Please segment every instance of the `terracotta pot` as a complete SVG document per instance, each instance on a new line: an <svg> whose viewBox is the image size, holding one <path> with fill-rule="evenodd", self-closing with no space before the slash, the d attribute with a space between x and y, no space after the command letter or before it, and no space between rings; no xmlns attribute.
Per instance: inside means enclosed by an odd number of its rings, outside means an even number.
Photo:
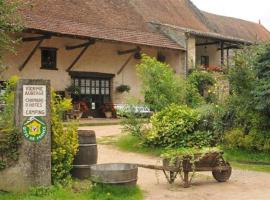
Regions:
<svg viewBox="0 0 270 200"><path fill-rule="evenodd" d="M110 112L105 112L105 117L108 118L112 118L112 112L108 111Z"/></svg>

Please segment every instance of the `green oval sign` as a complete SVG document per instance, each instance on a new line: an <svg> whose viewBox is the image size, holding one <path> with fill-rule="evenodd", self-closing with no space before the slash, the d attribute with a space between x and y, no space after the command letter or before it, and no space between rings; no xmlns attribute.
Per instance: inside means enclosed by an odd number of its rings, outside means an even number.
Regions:
<svg viewBox="0 0 270 200"><path fill-rule="evenodd" d="M33 142L38 142L40 141L46 136L47 132L47 126L45 121L40 117L29 117L23 124L22 131L24 136L28 141Z"/></svg>

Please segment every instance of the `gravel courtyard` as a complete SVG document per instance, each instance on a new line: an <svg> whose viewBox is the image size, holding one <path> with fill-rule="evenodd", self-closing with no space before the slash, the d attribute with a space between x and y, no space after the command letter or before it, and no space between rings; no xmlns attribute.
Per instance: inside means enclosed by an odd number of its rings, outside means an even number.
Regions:
<svg viewBox="0 0 270 200"><path fill-rule="evenodd" d="M230 181L226 183L217 183L212 177L211 173L199 173L194 177L192 187L184 190L178 177L175 184L171 185L168 184L162 172L156 172L155 170L141 169L140 167L138 177L138 184L145 193L146 200L225 200L270 200L270 173L257 172L234 169ZM123 152L109 145L98 145L98 163L119 162L135 163L154 164L159 164L159 159L155 157L132 153ZM85 127L81 129L86 129L95 130L97 137L110 136L121 134L121 127L118 125L113 125L109 126Z"/></svg>

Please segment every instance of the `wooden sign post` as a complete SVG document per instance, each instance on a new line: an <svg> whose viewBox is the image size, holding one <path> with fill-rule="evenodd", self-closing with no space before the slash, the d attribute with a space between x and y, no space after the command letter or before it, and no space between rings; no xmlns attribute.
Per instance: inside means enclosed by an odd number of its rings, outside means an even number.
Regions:
<svg viewBox="0 0 270 200"><path fill-rule="evenodd" d="M19 80L16 90L15 101L15 123L18 130L22 135L22 144L19 151L19 160L15 165L0 172L0 190L9 191L27 191L30 187L41 186L47 186L51 184L51 134L50 111L50 82L45 80Z"/></svg>

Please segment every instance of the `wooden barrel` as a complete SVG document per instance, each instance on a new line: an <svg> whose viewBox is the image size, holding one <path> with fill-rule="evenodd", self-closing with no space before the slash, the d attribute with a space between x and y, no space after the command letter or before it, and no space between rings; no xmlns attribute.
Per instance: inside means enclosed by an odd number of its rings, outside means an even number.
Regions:
<svg viewBox="0 0 270 200"><path fill-rule="evenodd" d="M90 130L78 130L79 144L78 152L77 153L74 159L73 164L73 168L71 172L72 176L79 179L85 179L90 177L90 166L97 163L97 153L98 155L97 148L95 132Z"/></svg>

